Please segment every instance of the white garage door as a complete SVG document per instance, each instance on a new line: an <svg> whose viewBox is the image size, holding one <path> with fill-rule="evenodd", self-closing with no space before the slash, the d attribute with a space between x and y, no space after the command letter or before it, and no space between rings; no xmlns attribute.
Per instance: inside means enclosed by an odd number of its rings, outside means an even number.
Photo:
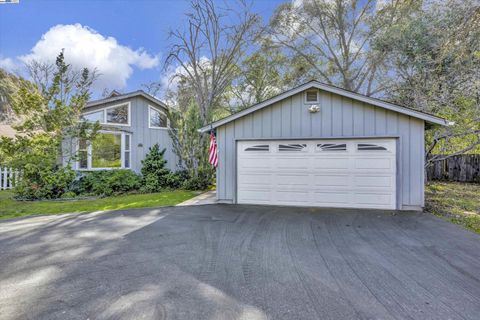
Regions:
<svg viewBox="0 0 480 320"><path fill-rule="evenodd" d="M319 140L239 141L237 145L237 202L245 204L257 204L307 206L396 209L396 144L394 139L364 139L362 140Z"/></svg>

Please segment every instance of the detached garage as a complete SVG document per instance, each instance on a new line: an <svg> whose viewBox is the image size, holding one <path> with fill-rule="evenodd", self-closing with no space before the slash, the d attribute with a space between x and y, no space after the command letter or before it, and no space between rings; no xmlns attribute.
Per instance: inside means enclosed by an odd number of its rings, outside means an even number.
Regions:
<svg viewBox="0 0 480 320"><path fill-rule="evenodd" d="M219 164L217 170L217 196L218 202L273 205L420 210L424 204L424 129L431 125L448 125L447 121L441 118L327 85L312 81L202 128L202 132L216 131L219 156Z"/></svg>

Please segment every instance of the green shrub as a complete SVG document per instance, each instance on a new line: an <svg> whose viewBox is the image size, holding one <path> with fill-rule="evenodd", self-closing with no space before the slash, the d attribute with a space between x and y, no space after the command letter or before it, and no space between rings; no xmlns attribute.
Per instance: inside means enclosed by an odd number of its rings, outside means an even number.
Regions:
<svg viewBox="0 0 480 320"><path fill-rule="evenodd" d="M178 188L179 183L174 173L171 172L166 166L167 162L164 158L165 149L161 150L158 144L156 144L148 149L149 151L142 162L142 167L141 171L143 178L141 191L147 193L160 191L167 188Z"/></svg>
<svg viewBox="0 0 480 320"><path fill-rule="evenodd" d="M131 170L125 170L105 170L88 172L75 183L71 190L76 193L86 195L90 194L102 196L109 196L115 194L119 194L137 190L140 188L141 178Z"/></svg>
<svg viewBox="0 0 480 320"><path fill-rule="evenodd" d="M17 184L14 190L17 198L33 200L44 199L53 199L61 197L65 193L75 177L75 172L69 167L60 167L47 162L31 163L27 164L23 167L21 180Z"/></svg>
<svg viewBox="0 0 480 320"><path fill-rule="evenodd" d="M190 178L188 171L184 170L181 170L176 172L172 172L165 176L166 182L166 184L169 188L174 189L182 188L185 181L189 180Z"/></svg>
<svg viewBox="0 0 480 320"><path fill-rule="evenodd" d="M200 169L197 175L192 177L190 177L186 180L184 181L182 187L186 190L204 190L208 188L211 184L212 182L212 176L210 171L208 170L204 170Z"/></svg>
<svg viewBox="0 0 480 320"><path fill-rule="evenodd" d="M64 199L68 199L75 198L76 196L76 194L75 193L71 191L69 191L65 192L64 194L62 194L61 198Z"/></svg>

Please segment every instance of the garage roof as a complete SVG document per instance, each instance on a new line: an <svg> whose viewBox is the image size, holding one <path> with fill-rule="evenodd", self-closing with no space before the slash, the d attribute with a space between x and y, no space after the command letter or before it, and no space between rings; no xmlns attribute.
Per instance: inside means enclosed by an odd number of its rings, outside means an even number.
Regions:
<svg viewBox="0 0 480 320"><path fill-rule="evenodd" d="M280 94L241 111L219 120L201 128L199 132L206 132L210 130L226 124L237 119L289 97L308 89L315 88L367 103L379 107L383 108L420 119L430 123L446 126L451 124L450 122L443 118L406 107L394 104L375 98L370 97L327 84L321 83L315 80L312 80L302 85L284 92Z"/></svg>

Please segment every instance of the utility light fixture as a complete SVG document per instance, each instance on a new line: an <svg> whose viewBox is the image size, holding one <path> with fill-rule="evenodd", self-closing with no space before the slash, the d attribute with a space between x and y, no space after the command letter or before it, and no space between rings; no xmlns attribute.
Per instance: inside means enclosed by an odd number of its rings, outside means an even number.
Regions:
<svg viewBox="0 0 480 320"><path fill-rule="evenodd" d="M320 111L320 106L316 104L309 106L308 111L311 113L316 113Z"/></svg>

